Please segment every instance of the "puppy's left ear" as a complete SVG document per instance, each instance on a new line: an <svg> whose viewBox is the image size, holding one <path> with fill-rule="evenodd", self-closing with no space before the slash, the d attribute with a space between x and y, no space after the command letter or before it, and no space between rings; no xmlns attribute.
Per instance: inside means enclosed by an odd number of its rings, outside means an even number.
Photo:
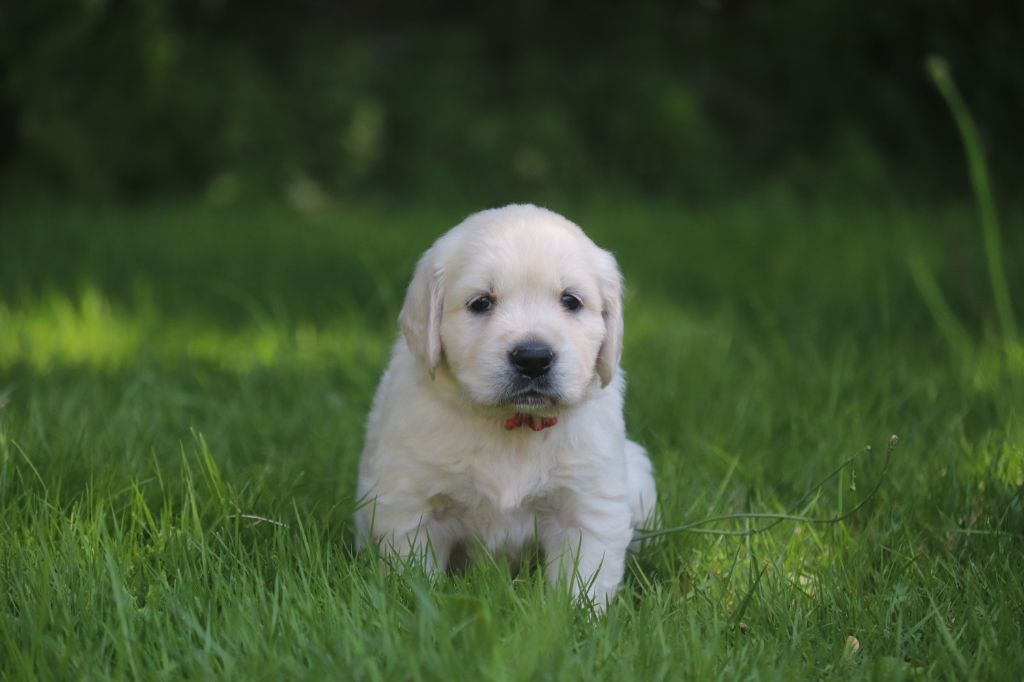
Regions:
<svg viewBox="0 0 1024 682"><path fill-rule="evenodd" d="M611 253L601 250L597 263L602 306L602 315L605 327L605 336L598 354L596 369L602 383L602 387L606 387L613 379L621 358L623 341L622 286L622 277L615 258Z"/></svg>
<svg viewBox="0 0 1024 682"><path fill-rule="evenodd" d="M408 347L413 354L425 364L432 379L441 360L442 352L441 325L444 294L444 275L442 267L437 263L436 249L432 248L423 255L418 263L407 291L403 306L399 315L399 322Z"/></svg>

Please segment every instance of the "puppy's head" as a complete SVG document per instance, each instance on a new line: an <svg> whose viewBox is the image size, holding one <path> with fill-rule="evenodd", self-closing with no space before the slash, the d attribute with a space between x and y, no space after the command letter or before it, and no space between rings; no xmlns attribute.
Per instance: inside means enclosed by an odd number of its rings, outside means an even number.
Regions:
<svg viewBox="0 0 1024 682"><path fill-rule="evenodd" d="M512 408L520 412L548 412L580 403L596 379L605 387L612 379L620 359L622 343L621 278L614 256L596 246L575 224L552 212L530 205L516 205L476 213L440 238L419 261L399 319L408 346L432 374L445 370L469 400L484 407Z"/></svg>

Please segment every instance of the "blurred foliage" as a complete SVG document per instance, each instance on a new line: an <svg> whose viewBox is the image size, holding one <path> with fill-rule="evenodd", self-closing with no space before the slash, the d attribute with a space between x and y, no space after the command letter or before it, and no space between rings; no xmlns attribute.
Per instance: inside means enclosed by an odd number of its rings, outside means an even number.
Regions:
<svg viewBox="0 0 1024 682"><path fill-rule="evenodd" d="M697 196L768 174L779 174L796 183L824 181L856 191L904 183L933 191L966 184L955 129L923 72L922 61L930 53L946 55L991 148L997 177L1020 180L1016 160L1024 140L1017 118L1024 107L1023 3L1010 0L909 0L873 5L844 0L634 2L627 11L617 3L521 1L513 3L451 2L425 6L405 0L389 4L251 0L33 0L0 6L0 172L9 191L34 187L125 196L198 189L219 200L278 186L299 203L315 203L330 195L386 189L472 197L556 186L569 193L599 184Z"/></svg>

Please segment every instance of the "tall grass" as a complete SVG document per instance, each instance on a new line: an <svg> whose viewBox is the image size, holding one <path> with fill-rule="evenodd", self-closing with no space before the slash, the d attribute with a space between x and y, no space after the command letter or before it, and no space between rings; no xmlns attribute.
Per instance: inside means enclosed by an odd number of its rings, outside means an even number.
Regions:
<svg viewBox="0 0 1024 682"><path fill-rule="evenodd" d="M927 72L949 108L957 126L964 147L969 175L982 234L991 289L1002 335L1008 348L1016 347L1018 338L1015 316L1009 286L1004 269L1004 256L998 216L989 176L988 166L977 126L952 77L948 63L942 57L932 56L926 62ZM940 326L945 330L950 330L952 325L947 312L948 307L938 302L937 288L928 283L919 263L915 268L915 276ZM955 345L960 345L962 341L955 332L945 331Z"/></svg>

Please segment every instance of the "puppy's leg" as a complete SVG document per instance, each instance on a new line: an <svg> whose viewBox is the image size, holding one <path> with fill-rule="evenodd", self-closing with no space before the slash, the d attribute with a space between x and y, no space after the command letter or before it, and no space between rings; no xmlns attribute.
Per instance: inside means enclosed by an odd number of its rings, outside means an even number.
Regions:
<svg viewBox="0 0 1024 682"><path fill-rule="evenodd" d="M632 535L631 512L626 500L593 498L572 493L567 495L555 517L542 524L540 542L545 555L547 577L553 585L565 580L574 595L586 594L598 612L603 612L616 592L624 574L626 550Z"/></svg>
<svg viewBox="0 0 1024 682"><path fill-rule="evenodd" d="M383 537L380 546L385 555L399 558L404 562L421 563L429 574L438 574L446 572L453 544L447 534L434 524L427 523L407 532Z"/></svg>
<svg viewBox="0 0 1024 682"><path fill-rule="evenodd" d="M401 512L376 505L372 512L372 516L364 535L371 538L370 543L378 546L382 556L395 560L394 565L401 566L409 562L422 564L428 573L437 574L446 571L455 538L450 526L433 518L431 512Z"/></svg>
<svg viewBox="0 0 1024 682"><path fill-rule="evenodd" d="M650 460L644 448L635 442L627 440L625 448L627 496L631 512L631 522L634 529L653 529L659 525L656 513L657 494ZM635 541L630 546L631 551L639 550L640 542Z"/></svg>

